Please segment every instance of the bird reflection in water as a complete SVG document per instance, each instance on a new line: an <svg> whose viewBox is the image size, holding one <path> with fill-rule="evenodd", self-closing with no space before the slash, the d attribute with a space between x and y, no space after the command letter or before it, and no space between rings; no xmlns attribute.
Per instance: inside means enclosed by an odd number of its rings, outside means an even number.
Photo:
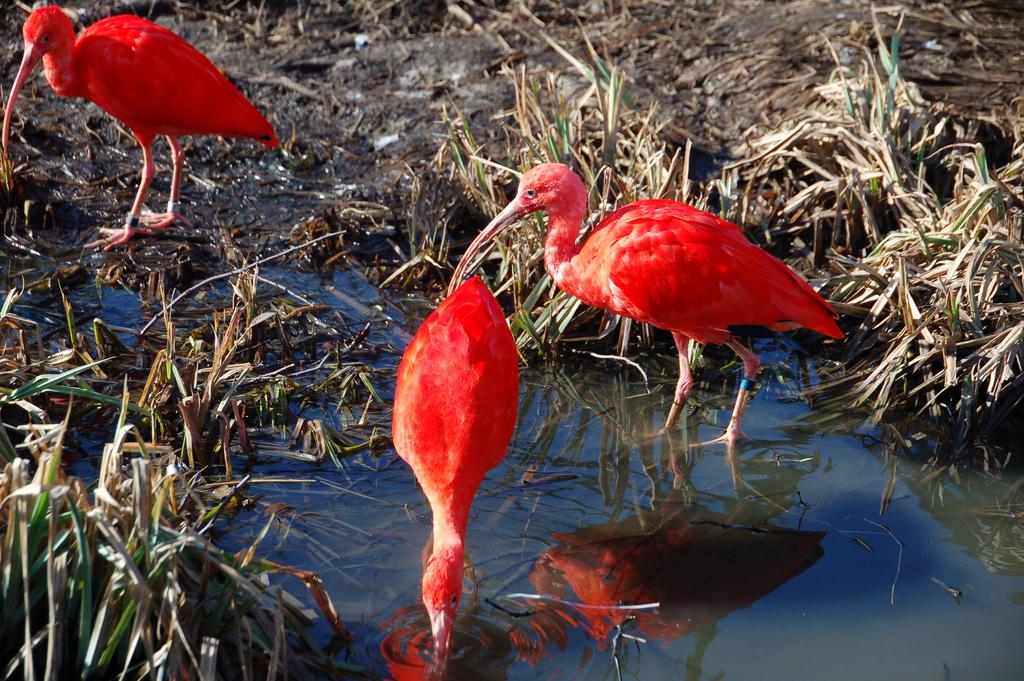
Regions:
<svg viewBox="0 0 1024 681"><path fill-rule="evenodd" d="M736 524L736 518L680 504L665 504L660 511L632 517L624 521L593 525L553 536L558 543L538 558L529 577L537 593L553 600L498 600L499 608L488 614L483 607L460 618L453 640L446 678L506 678L505 668L515 659L537 665L553 648L566 651L574 631L583 632L606 652L620 625L649 640L670 641L710 627L730 613L748 607L812 566L824 553L820 545L825 533L776 527ZM380 646L394 679L426 679L429 625L421 608L412 607L401 610L385 626L390 632ZM630 610L620 606L659 603L656 609Z"/></svg>
<svg viewBox="0 0 1024 681"><path fill-rule="evenodd" d="M591 606L581 611L587 621L588 633L598 641L608 641L614 627L630 617L637 631L650 638L670 641L712 625L730 613L748 607L812 565L824 554L820 544L825 533L773 527L729 524L726 518L691 508L680 508L674 512L581 528L574 532L554 535L559 544L545 552L537 561L530 578L538 592ZM615 605L660 603L656 610L623 611Z"/></svg>

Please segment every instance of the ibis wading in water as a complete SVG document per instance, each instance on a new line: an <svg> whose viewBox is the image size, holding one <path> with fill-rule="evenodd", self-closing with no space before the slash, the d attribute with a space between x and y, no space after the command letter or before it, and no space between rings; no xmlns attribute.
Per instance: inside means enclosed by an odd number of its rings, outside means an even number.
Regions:
<svg viewBox="0 0 1024 681"><path fill-rule="evenodd" d="M463 584L464 542L470 507L485 474L504 459L516 420L518 397L518 356L515 343L498 303L479 278L472 278L447 297L423 323L406 350L399 365L393 412L393 441L398 454L410 465L426 496L433 514L433 548L422 579L422 598L429 615L434 641L435 662L444 663Z"/></svg>
<svg viewBox="0 0 1024 681"><path fill-rule="evenodd" d="M34 10L23 25L24 55L11 90L4 115L2 139L5 152L8 148L13 106L24 83L37 63L42 60L46 79L58 95L88 99L129 127L143 150L142 182L123 229L103 229L109 237L88 245L108 248L126 243L136 234L148 234L179 221L188 224L180 214L179 200L184 154L178 138L188 135L212 135L253 139L272 148L280 145L270 124L209 60L178 35L160 25L133 15L118 15L97 22L76 37L71 19L59 8L52 6ZM144 201L155 173L151 144L158 135L166 136L172 153L173 175L166 213L143 212Z"/></svg>
<svg viewBox="0 0 1024 681"><path fill-rule="evenodd" d="M738 226L688 205L670 200L641 200L616 210L599 223L581 246L576 242L587 211L587 190L576 174L565 165L545 162L524 173L515 197L472 242L453 276L452 285L457 285L471 267L478 251L521 217L541 210L549 214L544 253L545 268L559 288L586 303L672 332L679 355L679 378L665 428L673 427L693 385L688 354L688 341L729 345L743 360L744 375L728 427L719 440L731 444L744 437L740 422L760 365L759 357L737 339L737 335L805 327L835 339L842 337L835 310L787 265L749 242Z"/></svg>

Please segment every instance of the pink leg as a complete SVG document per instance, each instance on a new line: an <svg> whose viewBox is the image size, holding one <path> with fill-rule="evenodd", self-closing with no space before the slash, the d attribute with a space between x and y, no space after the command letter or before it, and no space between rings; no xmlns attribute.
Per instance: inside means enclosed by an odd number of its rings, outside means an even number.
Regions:
<svg viewBox="0 0 1024 681"><path fill-rule="evenodd" d="M167 208L167 212L172 213L178 213L180 209L179 204L181 181L185 156L184 151L175 137L166 136L171 149L173 166L173 175L169 200Z"/></svg>
<svg viewBox="0 0 1024 681"><path fill-rule="evenodd" d="M664 428L669 429L673 427L677 421L682 408L685 403L692 388L693 381L688 354L688 338L682 334L673 331L673 338L677 348L679 360L679 375L672 405Z"/></svg>
<svg viewBox="0 0 1024 681"><path fill-rule="evenodd" d="M749 439L741 429L741 422L746 406L750 391L754 386L761 363L757 355L733 337L725 343L739 355L744 365L744 378L741 383L733 411L728 425L723 435L705 444L724 442L731 449L738 440Z"/></svg>
<svg viewBox="0 0 1024 681"><path fill-rule="evenodd" d="M101 232L108 237L88 243L85 248L101 247L108 251L117 246L125 244L136 235L150 235L156 230L173 224L176 220L173 216L169 219L164 215L157 215L155 220L148 219L144 222L142 216L144 203L150 186L155 176L155 167L152 156L152 138L141 137L136 135L143 152L143 170L139 188L130 213L123 228L119 229L101 228ZM176 157L175 161L176 169L180 170L179 163ZM180 149L175 142L171 150Z"/></svg>
<svg viewBox="0 0 1024 681"><path fill-rule="evenodd" d="M87 244L86 248L102 247L106 250L110 251L113 247L127 243L135 234L152 234L151 230L140 226L140 217L143 204L155 174L151 147L152 139L143 139L136 136L143 150L143 170L139 188L130 213L123 228L119 230L117 229L101 228L100 232L109 235L105 238Z"/></svg>
<svg viewBox="0 0 1024 681"><path fill-rule="evenodd" d="M178 222L191 229L192 225L181 213L179 199L185 154L177 139L171 136L165 136L170 146L173 168L170 195L165 213L155 213L144 210L141 215L141 221L143 225L151 229L158 229L166 227Z"/></svg>

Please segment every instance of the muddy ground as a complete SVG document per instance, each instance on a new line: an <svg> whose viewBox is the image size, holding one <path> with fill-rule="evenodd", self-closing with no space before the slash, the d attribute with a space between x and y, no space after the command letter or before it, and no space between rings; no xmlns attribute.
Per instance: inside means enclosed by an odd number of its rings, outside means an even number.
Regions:
<svg viewBox="0 0 1024 681"><path fill-rule="evenodd" d="M569 72L572 67L550 46L548 39L585 58L584 31L598 51L628 73L634 106L659 103L671 145L692 140L698 153L695 171L704 177L741 152L744 130L778 116L827 75L834 62L824 39L828 36L842 60L873 40L870 4L863 2L706 2L460 3L449 8L439 2L241 2L195 3L148 1L125 3L84 2L73 5L82 26L125 8L149 16L184 36L222 68L270 119L284 145L280 152L237 140L190 138L183 204L198 228L177 227L109 254L81 251L100 226L120 225L136 189L141 156L128 130L91 104L57 98L37 71L18 101L12 154L30 203L7 216L4 238L11 256L39 251L55 257L52 267L75 263L130 285L143 285L154 271L166 271L168 285L179 286L244 257L246 251L270 252L289 240L343 226L349 232L317 261L345 250L335 265L385 265L400 261L412 174L443 182L432 162L443 141L442 109L453 104L465 112L491 154L501 151L503 115L515 101L506 67ZM879 24L892 30L903 12L902 70L930 98L963 115L1006 128L1019 109L1024 70L1024 8L1014 3L958 3L956 11L933 3L913 2L876 8ZM28 7L20 1L0 9L0 77L7 92L21 58L20 27ZM165 147L157 143L159 175L148 203L154 210L164 204L169 182ZM468 232L484 218L467 210L463 219Z"/></svg>

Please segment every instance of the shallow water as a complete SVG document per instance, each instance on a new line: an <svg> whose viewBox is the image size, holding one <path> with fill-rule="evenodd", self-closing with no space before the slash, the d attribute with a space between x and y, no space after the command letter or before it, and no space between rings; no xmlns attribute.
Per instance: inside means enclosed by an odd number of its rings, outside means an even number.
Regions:
<svg viewBox="0 0 1024 681"><path fill-rule="evenodd" d="M747 432L758 440L728 452L725 447L696 445L717 435L728 418L735 383L733 371L695 391L690 416L671 438L657 434L671 395L674 361L668 356L641 359L652 378L652 394L634 367L593 359L572 370L532 368L523 371L519 425L506 461L488 475L472 509L468 541L472 579L467 579L447 672L450 679L617 678L646 679L857 679L869 677L912 679L1020 679L1018 629L1024 622L1024 538L1020 522L1010 515L1022 509L1018 477L962 473L959 485L945 478L925 480L929 440L920 439L911 454L895 457L878 438L880 431L841 414L826 435L806 419L813 412L795 396L814 368L792 348L770 343L760 348L772 365L747 413ZM258 466L261 475L309 476L309 484L259 485L263 507L282 501L292 510L279 514L263 548L272 558L319 571L357 642L341 654L387 677L420 678L431 637L419 596L423 551L430 534L429 510L404 463L390 451L379 457L364 454L344 460L342 470L291 465ZM227 522L225 538L245 545L266 523L266 515L248 514ZM511 597L517 593L554 597L559 601ZM885 489L891 499L884 515L878 514ZM658 608L631 610L613 606L652 604Z"/></svg>
<svg viewBox="0 0 1024 681"><path fill-rule="evenodd" d="M856 415L813 411L797 397L816 378L814 365L790 338L759 345L767 366L744 425L754 440L729 453L723 445L700 446L726 423L737 382L737 368L715 371L729 356L715 352L700 372L687 416L671 437L659 434L674 384L675 360L667 354L638 357L650 380L623 363L583 356L566 366L533 366L522 371L519 425L506 461L488 475L472 509L467 542L471 569L456 626L447 678L457 679L696 679L1020 679L1019 630L1024 621L1024 525L1012 514L1024 512L1016 474L961 473L959 483L923 467L932 443L925 437L897 457L880 429L864 425ZM430 533L430 512L407 467L391 450L349 456L340 468L279 458L285 437L265 431L255 436L264 451L254 464L239 456L235 470L302 482L253 484L248 493L257 504L218 523L217 541L227 548L247 546L272 522L259 551L267 557L320 573L355 643L335 642L322 618L315 631L325 647L385 678L421 678L431 637L419 596L423 549ZM379 355L380 366L393 367L416 322L403 322L402 311L427 312L415 304L395 306L354 273L337 273L326 289L315 276L268 269L264 274L335 308L353 326L374 320L371 342L396 349ZM83 286L71 294L82 325L95 313L112 325L136 328L152 314L130 291ZM23 312L57 328L61 317L44 294ZM342 426L333 404L313 405L306 410ZM309 600L299 583L282 580L298 597Z"/></svg>

